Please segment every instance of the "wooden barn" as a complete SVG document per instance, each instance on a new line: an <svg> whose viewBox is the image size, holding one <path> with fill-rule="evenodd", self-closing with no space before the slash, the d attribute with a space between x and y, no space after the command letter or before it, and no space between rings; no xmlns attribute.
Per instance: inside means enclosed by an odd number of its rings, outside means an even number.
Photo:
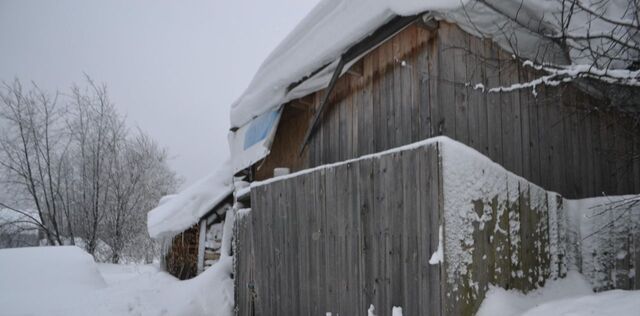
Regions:
<svg viewBox="0 0 640 316"><path fill-rule="evenodd" d="M233 205L231 175L227 166L223 165L218 171L187 188L177 195L169 196L162 199L157 207L149 212L148 219L148 230L151 237L161 242L162 247L161 264L165 270L174 276L182 280L191 279L216 262L220 257L223 227L227 211L231 209Z"/></svg>
<svg viewBox="0 0 640 316"><path fill-rule="evenodd" d="M637 103L631 109L612 93L622 88L598 80L578 79L513 90L512 86L542 77L545 71L528 66L527 60L572 64L570 52L526 28L531 21L541 22L530 12L526 22L509 1L493 6L483 1L443 8L424 5L389 7L364 1L322 1L266 60L248 89L232 107L230 140L233 173L252 182L250 188L237 193L239 200L252 210L235 221L235 278L238 315L364 315L371 304L379 315L390 315L392 306L402 306L407 315L474 315L490 284L526 292L543 285L546 279L563 277L571 268L580 271L592 281L595 289L640 288L640 274L631 273L640 267L640 215L613 221L612 206L597 198L636 208L638 203L625 204L640 192L640 129ZM624 93L637 97L638 88L628 88ZM277 167L292 173L274 177ZM603 214L585 221L586 214ZM513 47L513 37L522 40Z"/></svg>

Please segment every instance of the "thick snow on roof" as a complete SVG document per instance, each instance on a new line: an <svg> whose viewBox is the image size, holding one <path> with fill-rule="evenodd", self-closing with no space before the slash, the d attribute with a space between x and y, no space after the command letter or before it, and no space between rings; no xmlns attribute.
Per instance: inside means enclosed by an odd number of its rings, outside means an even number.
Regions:
<svg viewBox="0 0 640 316"><path fill-rule="evenodd" d="M324 0L319 3L276 48L263 63L245 92L231 107L231 126L241 127L255 117L290 100L303 95L286 95L286 89L290 84L299 80L324 65L334 61L353 44L365 37L397 15L410 15L429 10L449 9L460 5L460 1L434 0L429 1L411 0ZM328 78L314 85L315 90L323 88L328 83Z"/></svg>
<svg viewBox="0 0 640 316"><path fill-rule="evenodd" d="M436 18L456 23L466 31L479 36L489 37L505 49L511 51L515 49L520 56L533 59L547 53L554 44L537 35L537 30L551 35L558 30L562 2L555 0L485 0L489 5L473 0L322 0L277 47L263 63L247 89L231 107L231 127L242 127L256 117L289 101L326 87L340 55L353 45L396 16L408 16L430 11ZM569 29L575 35L598 34L615 29L615 25L601 21L594 21L582 11L573 15ZM607 3L605 15L613 20L628 20L634 13L625 12L627 2L614 0ZM571 54L571 63L580 64L593 62L585 52L573 50ZM329 66L288 93L287 87L324 66ZM607 47L608 42L599 39L593 45ZM570 63L566 60L550 60L554 62ZM618 28L617 32L625 32L625 28Z"/></svg>
<svg viewBox="0 0 640 316"><path fill-rule="evenodd" d="M215 172L187 188L177 195L162 199L159 205L148 213L147 223L149 235L153 238L170 237L182 232L198 222L200 218L231 194L233 191L233 181L231 171L228 160Z"/></svg>

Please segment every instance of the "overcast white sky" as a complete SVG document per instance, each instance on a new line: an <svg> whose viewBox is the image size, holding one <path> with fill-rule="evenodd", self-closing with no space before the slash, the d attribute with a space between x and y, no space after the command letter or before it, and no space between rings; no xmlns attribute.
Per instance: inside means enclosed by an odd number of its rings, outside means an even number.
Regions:
<svg viewBox="0 0 640 316"><path fill-rule="evenodd" d="M186 181L186 186L210 172L228 156L227 136L230 104L244 91L258 67L268 54L313 7L319 0L297 0L169 1L147 0L143 1L31 0L0 0L0 80L11 80L16 76L25 81L33 80L46 89L66 89L74 82L81 82L86 71L95 81L107 83L111 98L132 127L138 127L147 132L170 151L172 158L171 165Z"/></svg>

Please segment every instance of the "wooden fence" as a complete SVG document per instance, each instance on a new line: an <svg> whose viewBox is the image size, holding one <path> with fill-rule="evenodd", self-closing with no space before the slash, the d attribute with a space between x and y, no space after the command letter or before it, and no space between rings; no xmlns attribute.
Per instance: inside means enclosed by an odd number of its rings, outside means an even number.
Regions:
<svg viewBox="0 0 640 316"><path fill-rule="evenodd" d="M343 315L365 315L370 304L374 304L379 311L390 310L392 306L406 306L405 310L408 315L436 315L440 309L440 267L427 264L438 243L439 208L438 187L438 164L436 146L429 146L410 151L393 153L373 159L364 159L315 171L252 189L252 210L250 215L241 220L236 233L241 246L238 252L239 315L279 315L323 315L327 312ZM246 295L247 283L253 288L255 295ZM250 268L247 261L255 263Z"/></svg>
<svg viewBox="0 0 640 316"><path fill-rule="evenodd" d="M252 211L236 221L236 301L238 315L364 315L372 303L379 315L390 315L393 306L402 306L405 315L471 315L476 312L490 284L527 291L543 285L546 279L560 277L566 272L567 258L580 258L580 249L572 249L560 195L546 191L511 173L474 150L444 137L389 152L317 168L254 186L251 191ZM443 246L444 263L429 265L432 254L438 249L439 241ZM441 241L439 234L440 227L443 232Z"/></svg>

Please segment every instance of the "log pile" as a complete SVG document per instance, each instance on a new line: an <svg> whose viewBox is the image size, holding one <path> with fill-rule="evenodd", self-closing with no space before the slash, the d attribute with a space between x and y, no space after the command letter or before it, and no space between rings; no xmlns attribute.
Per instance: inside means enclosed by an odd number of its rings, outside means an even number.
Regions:
<svg viewBox="0 0 640 316"><path fill-rule="evenodd" d="M197 275L198 242L199 225L197 224L182 233L174 237L170 248L165 257L166 270L172 275L182 280L190 279Z"/></svg>

